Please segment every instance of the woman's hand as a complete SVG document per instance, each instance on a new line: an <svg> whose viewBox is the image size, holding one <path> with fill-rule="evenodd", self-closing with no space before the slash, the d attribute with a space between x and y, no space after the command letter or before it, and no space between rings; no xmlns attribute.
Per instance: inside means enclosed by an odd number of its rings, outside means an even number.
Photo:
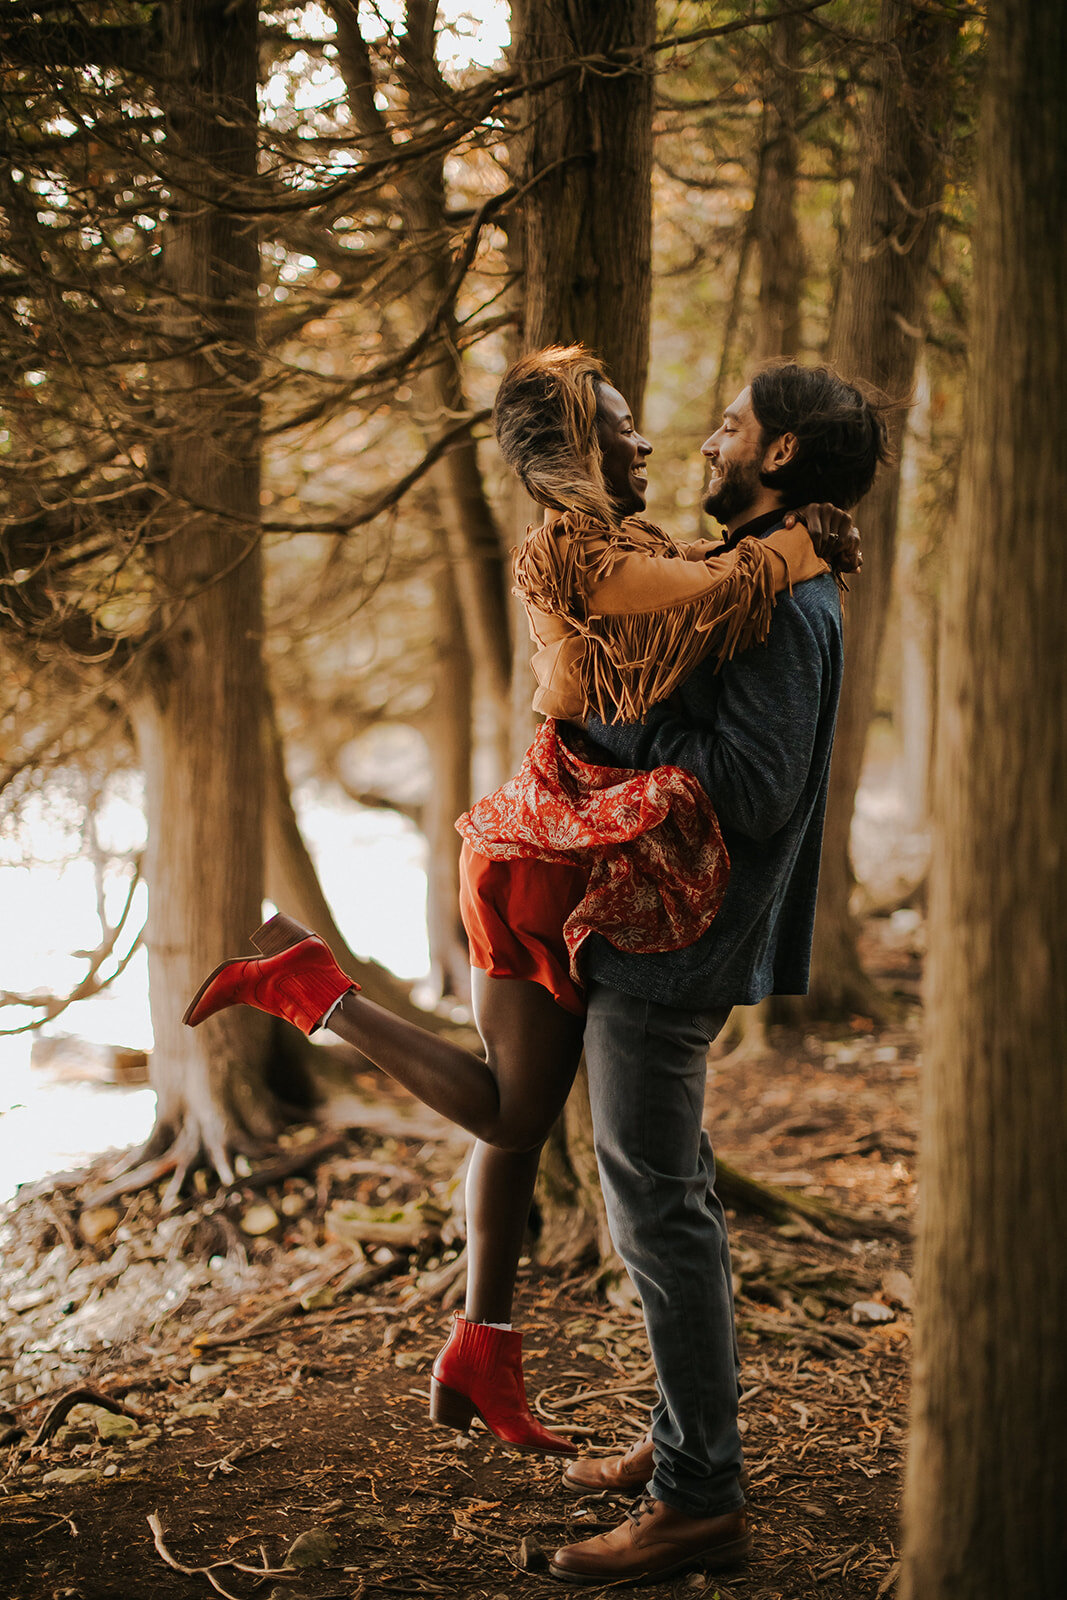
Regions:
<svg viewBox="0 0 1067 1600"><path fill-rule="evenodd" d="M812 503L791 514L785 520L785 526L789 527L800 521L807 527L817 554L828 563L835 572L856 573L862 569L862 558L859 531L852 522L850 514L829 503Z"/></svg>

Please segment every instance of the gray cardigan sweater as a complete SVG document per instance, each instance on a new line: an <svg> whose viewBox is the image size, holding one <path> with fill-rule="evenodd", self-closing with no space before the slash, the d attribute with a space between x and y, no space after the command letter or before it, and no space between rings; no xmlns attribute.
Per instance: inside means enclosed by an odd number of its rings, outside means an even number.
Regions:
<svg viewBox="0 0 1067 1600"><path fill-rule="evenodd" d="M620 952L596 934L587 941L583 965L584 977L667 1005L698 1010L756 1002L771 993L804 993L807 987L829 769L843 661L840 599L833 579L826 574L799 585L777 602L767 642L740 653L717 673L712 659L700 663L677 691L639 723L607 725L595 719L585 725L594 760L645 771L662 764L677 765L695 774L715 805L731 862L729 883L722 907L708 931L693 945L671 952L636 954ZM785 510L739 527L727 542L731 546L747 534L766 535L783 521Z"/></svg>

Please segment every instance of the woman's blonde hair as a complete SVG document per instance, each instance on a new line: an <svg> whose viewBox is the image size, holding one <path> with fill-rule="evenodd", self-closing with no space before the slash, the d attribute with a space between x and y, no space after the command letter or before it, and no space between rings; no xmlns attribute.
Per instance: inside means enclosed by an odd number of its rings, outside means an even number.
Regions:
<svg viewBox="0 0 1067 1600"><path fill-rule="evenodd" d="M597 430L598 388L610 382L601 362L582 345L544 347L519 359L507 370L494 402L493 421L501 452L532 498L544 507L584 513L609 524L620 521L603 475L601 450Z"/></svg>

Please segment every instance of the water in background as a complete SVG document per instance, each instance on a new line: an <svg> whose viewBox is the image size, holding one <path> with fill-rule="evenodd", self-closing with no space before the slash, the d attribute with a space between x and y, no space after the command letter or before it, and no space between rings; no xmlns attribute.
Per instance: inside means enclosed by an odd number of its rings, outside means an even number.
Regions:
<svg viewBox="0 0 1067 1600"><path fill-rule="evenodd" d="M425 840L409 821L395 813L358 807L336 792L308 791L294 797L303 832L339 926L356 954L372 956L402 977L415 980L427 972ZM53 807L30 816L22 843L7 843L0 860L0 990L22 994L37 990L66 993L84 976L87 963L70 952L95 949L101 939L91 861L78 855L72 817ZM80 1163L103 1150L140 1143L153 1125L155 1095L149 1088L127 1088L108 1083L68 1081L30 1065L32 1033L0 1038L0 1201L9 1197L18 1185ZM108 990L70 1007L40 1032L47 1038L74 1036L92 1044L151 1049L146 953L141 949ZM112 797L99 824L103 844L122 850L138 845L144 824L135 793ZM109 921L120 911L129 881L117 873L107 884L105 898ZM16 1027L33 1013L8 1006L0 1010L0 1029ZM130 931L140 927L144 912L142 888L131 910ZM10 864L30 842L38 864L31 867Z"/></svg>

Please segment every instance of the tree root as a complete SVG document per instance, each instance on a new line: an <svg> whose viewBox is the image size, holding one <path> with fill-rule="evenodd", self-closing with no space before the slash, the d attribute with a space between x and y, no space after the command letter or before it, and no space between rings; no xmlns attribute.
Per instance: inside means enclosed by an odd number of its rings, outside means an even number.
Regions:
<svg viewBox="0 0 1067 1600"><path fill-rule="evenodd" d="M842 939L837 945L834 957L813 964L807 996L776 997L775 1018L793 1027L803 1027L811 1021L843 1021L855 1016L867 1017L876 1025L886 1024L899 1016L900 1009L891 995L872 979L861 964L855 942Z"/></svg>
<svg viewBox="0 0 1067 1600"><path fill-rule="evenodd" d="M136 1192L152 1185L176 1168L176 1158L171 1153L132 1167L126 1162L119 1176L109 1183L91 1191L84 1197L85 1205L91 1207L101 1206L118 1197Z"/></svg>
<svg viewBox="0 0 1067 1600"><path fill-rule="evenodd" d="M744 1033L738 1043L726 1053L713 1059L710 1064L716 1069L731 1069L764 1061L780 1053L769 1042L765 1028Z"/></svg>
<svg viewBox="0 0 1067 1600"><path fill-rule="evenodd" d="M303 1313L300 1304L301 1296L291 1295L277 1303L270 1305L247 1323L211 1337L195 1337L189 1350L193 1357L198 1358L213 1350L243 1345L253 1340L272 1337L288 1323L295 1322L305 1329L331 1327L367 1316L395 1317L396 1311L392 1305L375 1304L339 1310ZM387 1262L352 1265L344 1269L335 1290L338 1297L361 1292L374 1286L390 1276L400 1264L402 1258L394 1253ZM325 1283L339 1275L335 1271ZM310 1293L311 1285L302 1292Z"/></svg>
<svg viewBox="0 0 1067 1600"><path fill-rule="evenodd" d="M241 1129L236 1127L224 1142L216 1130L201 1127L195 1118L184 1121L176 1137L170 1138L170 1129L159 1123L147 1141L122 1159L108 1182L90 1191L84 1198L85 1206L98 1206L149 1187L170 1174L170 1180L160 1200L161 1212L170 1213L178 1204L190 1174L206 1159L225 1189L247 1183L260 1187L300 1170L343 1141L343 1135L337 1131L312 1142L266 1166L250 1178L238 1178L231 1158L233 1154L260 1153L266 1148L261 1140L253 1140Z"/></svg>
<svg viewBox="0 0 1067 1600"><path fill-rule="evenodd" d="M326 1155L344 1147L349 1142L346 1130L333 1130L297 1147L275 1161L256 1169L240 1182L254 1189L262 1189L287 1177L305 1170Z"/></svg>
<svg viewBox="0 0 1067 1600"><path fill-rule="evenodd" d="M724 1053L713 1058L715 1069L727 1069L764 1060L777 1053L769 1040L768 1034L769 1006L767 1001L761 1001L755 1006L735 1007L724 1033L735 1041Z"/></svg>
<svg viewBox="0 0 1067 1600"><path fill-rule="evenodd" d="M892 1218L844 1210L823 1199L790 1191L774 1184L754 1179L716 1156L716 1190L722 1201L752 1211L780 1224L799 1220L825 1235L836 1238L861 1236L905 1239L910 1235L907 1225Z"/></svg>
<svg viewBox="0 0 1067 1600"><path fill-rule="evenodd" d="M82 1206L100 1206L149 1187L170 1176L159 1206L164 1214L176 1208L191 1173L203 1164L213 1169L223 1190L246 1188L262 1191L294 1174L306 1171L325 1157L347 1146L351 1127L334 1124L314 1138L290 1148L245 1175L234 1172L232 1156L261 1154L272 1147L247 1135L239 1126L228 1132L225 1145L199 1129L197 1120L190 1116L175 1138L164 1125L157 1125L149 1139L120 1158L105 1180L81 1196ZM407 1136L416 1125L412 1118L390 1120L389 1130ZM401 1170L367 1162L363 1170L398 1174Z"/></svg>
<svg viewBox="0 0 1067 1600"><path fill-rule="evenodd" d="M899 910L916 910L926 914L928 903L929 869L927 868L909 885L899 885L894 892L877 899L866 894L863 905L858 908L857 915L863 920L870 918L888 918Z"/></svg>
<svg viewBox="0 0 1067 1600"><path fill-rule="evenodd" d="M66 1392L51 1407L32 1442L35 1447L41 1445L56 1432L72 1409L78 1404L90 1404L113 1414L126 1416L138 1422L146 1421L143 1414L92 1388L80 1387Z"/></svg>

